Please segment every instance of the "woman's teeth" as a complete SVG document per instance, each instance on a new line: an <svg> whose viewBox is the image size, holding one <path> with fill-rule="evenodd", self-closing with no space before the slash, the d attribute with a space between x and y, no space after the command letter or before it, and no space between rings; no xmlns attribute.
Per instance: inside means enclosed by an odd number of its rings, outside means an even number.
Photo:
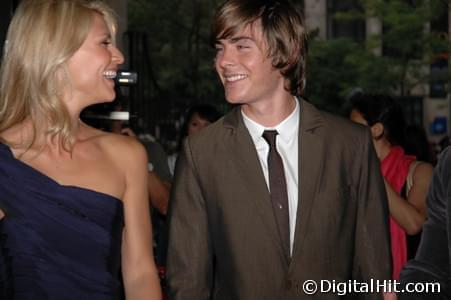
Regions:
<svg viewBox="0 0 451 300"><path fill-rule="evenodd" d="M104 71L103 75L104 75L105 78L110 79L115 79L117 74L116 71L115 71L107 70L109 71Z"/></svg>

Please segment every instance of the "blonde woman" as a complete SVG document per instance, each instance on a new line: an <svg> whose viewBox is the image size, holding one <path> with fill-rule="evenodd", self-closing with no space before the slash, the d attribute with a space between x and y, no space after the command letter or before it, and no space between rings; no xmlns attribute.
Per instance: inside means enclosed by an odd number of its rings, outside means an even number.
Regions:
<svg viewBox="0 0 451 300"><path fill-rule="evenodd" d="M82 0L24 0L19 6L10 26L1 68L0 115L0 299L118 299L121 290L120 269L127 299L161 299L161 294L151 247L151 230L147 197L147 167L145 150L135 139L103 132L90 127L79 120L82 109L92 104L111 101L115 98L114 79L118 67L124 59L114 42L116 24L111 10L103 2Z"/></svg>

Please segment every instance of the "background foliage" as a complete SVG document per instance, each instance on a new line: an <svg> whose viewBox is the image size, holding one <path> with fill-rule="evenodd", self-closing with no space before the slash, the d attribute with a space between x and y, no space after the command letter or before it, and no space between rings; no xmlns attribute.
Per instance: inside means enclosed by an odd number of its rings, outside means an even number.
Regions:
<svg viewBox="0 0 451 300"><path fill-rule="evenodd" d="M361 42L348 38L339 38L325 41L321 41L317 39L311 40L307 94L311 101L329 111L340 112L349 94L357 87L369 92L384 92L404 96L410 95L412 89L428 83L441 82L448 83L450 76L446 69L439 76L431 77L430 70L431 63L436 63L438 58L446 59L443 64L447 65L448 54L450 47L450 42L442 32L436 32L429 30L432 24L448 13L448 1L438 0L409 1L405 0L361 0L356 8L351 11L339 12L333 17L342 22L360 20L365 20L369 17L376 17L381 21L383 30L381 34L370 37ZM382 56L374 54L379 47L382 51Z"/></svg>
<svg viewBox="0 0 451 300"><path fill-rule="evenodd" d="M223 98L222 88L219 83L213 70L213 50L209 42L210 20L218 3L214 0L168 0L164 1L130 0L129 5L129 30L146 32L150 48L150 56L155 77L163 95L174 100L175 104L183 106L187 103L210 102L218 104L222 102Z"/></svg>
<svg viewBox="0 0 451 300"><path fill-rule="evenodd" d="M400 95L408 95L413 88L431 81L449 81L448 71L437 78L430 78L429 66L436 58L438 53L447 54L449 50L449 41L438 33L430 32L427 26L448 10L448 0L359 0L354 10L337 13L335 18L341 22L350 22L357 19L363 20L371 16L379 18L383 25L383 34L361 41L343 37L323 41L312 37L309 43L309 60L306 95L308 99L322 108L334 112L340 112L350 92L357 87L370 91L380 91L396 93ZM213 51L209 42L210 21L220 0L129 0L129 30L146 32L150 47L148 54L152 63L153 73L159 92L157 96L171 101L173 107L184 108L193 103L212 103L225 113L228 108L223 98L223 91L213 69ZM384 56L374 55L375 48L382 46Z"/></svg>

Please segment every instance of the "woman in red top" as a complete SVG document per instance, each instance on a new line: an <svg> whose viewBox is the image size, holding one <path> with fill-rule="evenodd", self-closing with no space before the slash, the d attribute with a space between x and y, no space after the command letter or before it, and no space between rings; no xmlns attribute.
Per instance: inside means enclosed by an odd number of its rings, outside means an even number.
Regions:
<svg viewBox="0 0 451 300"><path fill-rule="evenodd" d="M389 203L391 243L393 262L393 279L399 279L399 273L407 261L407 246L406 235L414 235L420 232L426 218L426 197L432 174L432 165L425 162L417 162L415 157L406 155L402 147L406 125L401 107L391 97L384 95L367 95L361 94L351 99L352 109L350 116L350 120L370 127L376 152L381 162L381 171L384 178Z"/></svg>

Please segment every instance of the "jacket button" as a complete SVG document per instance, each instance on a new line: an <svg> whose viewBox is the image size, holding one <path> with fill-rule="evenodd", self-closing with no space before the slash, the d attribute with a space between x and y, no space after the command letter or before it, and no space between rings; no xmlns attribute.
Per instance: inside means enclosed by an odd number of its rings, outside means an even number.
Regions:
<svg viewBox="0 0 451 300"><path fill-rule="evenodd" d="M293 280L287 279L285 283L285 287L288 291L289 290L291 289L293 284L292 281Z"/></svg>

